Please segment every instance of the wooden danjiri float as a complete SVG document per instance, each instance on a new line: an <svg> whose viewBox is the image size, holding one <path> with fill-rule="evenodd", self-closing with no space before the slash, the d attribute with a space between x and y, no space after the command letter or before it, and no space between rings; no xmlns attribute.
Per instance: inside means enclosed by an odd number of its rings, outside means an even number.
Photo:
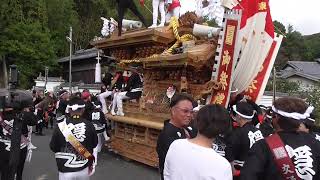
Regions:
<svg viewBox="0 0 320 180"><path fill-rule="evenodd" d="M168 26L158 28L133 30L125 32L119 37L116 32L109 36L92 42L95 47L103 50L105 54L115 57L118 64L125 68L131 63L141 63L143 67L143 93L142 97L134 102L130 101L124 102L124 108L125 116L113 116L109 114L106 115L108 119L114 122L114 128L111 141L111 147L117 153L123 156L154 167L158 167L158 159L156 151L156 146L157 138L163 126L163 122L170 118L169 103L170 99L166 96L167 88L173 85L177 87L177 91L190 93L197 100L203 104L208 103L223 103L223 94L226 99L230 89L229 83L232 79L227 77L232 71L234 58L232 54L240 17L238 12L225 14L225 20L222 28L214 28L203 25L203 21L194 14L189 12L177 19L173 18ZM225 43L231 49L228 54L221 54ZM228 58L221 58L224 56Z"/></svg>
<svg viewBox="0 0 320 180"><path fill-rule="evenodd" d="M143 29L127 31L120 36L115 33L108 37L93 41L92 43L96 48L101 49L107 54L116 58L118 65L125 68L131 63L141 63L143 68L143 94L139 100L124 102L124 108L125 116L113 116L107 113L106 117L114 123L114 129L112 133L111 148L117 153L128 158L154 167L158 167L158 159L156 151L156 145L158 136L163 126L163 122L170 118L169 99L166 94L168 87L172 86L176 86L177 91L190 93L197 100L203 100L215 93L223 87L211 73L219 70L215 67L220 63L216 60L216 51L219 39L220 29L208 27L205 31L205 36L200 33L194 32L194 26L204 22L194 14L189 12L178 19L172 18L169 25L161 28Z"/></svg>

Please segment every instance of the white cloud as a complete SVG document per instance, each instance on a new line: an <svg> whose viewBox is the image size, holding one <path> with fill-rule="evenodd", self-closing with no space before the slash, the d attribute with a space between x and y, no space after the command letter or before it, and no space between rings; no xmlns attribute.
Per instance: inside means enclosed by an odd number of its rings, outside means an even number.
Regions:
<svg viewBox="0 0 320 180"><path fill-rule="evenodd" d="M320 32L320 9L319 11L320 4L320 0L304 0L300 1L296 0L269 0L270 2L271 13L273 20L277 20L282 23L287 27L289 24L293 25L294 29L300 32L305 35L312 34ZM195 10L195 0L180 0L182 5L182 9Z"/></svg>
<svg viewBox="0 0 320 180"><path fill-rule="evenodd" d="M320 31L320 13L319 9L320 5L320 0L305 0L301 1L293 0L270 0L270 5L272 18L282 23L286 26L289 24L293 25L294 29L306 35L310 34L319 33Z"/></svg>

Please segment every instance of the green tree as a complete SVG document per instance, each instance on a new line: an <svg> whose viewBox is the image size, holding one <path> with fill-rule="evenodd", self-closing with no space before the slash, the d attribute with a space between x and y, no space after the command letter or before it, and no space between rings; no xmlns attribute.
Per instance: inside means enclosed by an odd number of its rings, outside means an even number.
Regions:
<svg viewBox="0 0 320 180"><path fill-rule="evenodd" d="M291 32L289 29L288 32L286 39L283 43L283 47L285 47L285 52L284 52L289 61L298 60L302 60L302 52L305 48L303 41L303 38L300 32L295 31Z"/></svg>
<svg viewBox="0 0 320 180"><path fill-rule="evenodd" d="M320 84L318 83L311 89L307 91L299 89L300 85L299 84L295 82L291 82L287 80L283 79L277 79L276 82L276 90L277 92L288 93L289 96L293 95L295 96L299 96L299 98L306 99L307 103L315 107L315 110L313 111L315 114L317 118L316 120L318 125L320 125ZM272 80L269 80L266 87L266 91L272 91L273 89L273 84Z"/></svg>
<svg viewBox="0 0 320 180"><path fill-rule="evenodd" d="M99 19L102 17L108 18L113 17L116 21L118 16L117 13L117 5L116 0L93 0L91 1L75 0L75 8L78 13L79 17L79 28L74 28L74 38L77 49L87 47L92 39L96 36L101 36L100 32L102 27L103 21ZM139 11L146 17L147 22L151 22L152 14L148 10L152 9L151 0L146 0L145 5L148 9L141 6L138 2L138 0L134 0L137 6ZM129 19L137 20L138 18L133 15L129 9L126 13L124 18Z"/></svg>
<svg viewBox="0 0 320 180"><path fill-rule="evenodd" d="M89 1L75 0L75 6L77 10L79 18L79 26L74 28L74 42L77 49L79 49L84 48L88 46L91 39L98 34L101 23L100 17L103 13L106 8L103 4L103 1L99 0L93 1ZM99 3L100 7L98 5Z"/></svg>
<svg viewBox="0 0 320 180"><path fill-rule="evenodd" d="M317 122L316 122L319 126L320 124L320 118L319 120L320 116L320 84L318 84L313 88L311 89L313 90L306 92L302 92L301 94L307 95L306 98L307 102L311 105L315 107L315 108L314 112L317 118L316 117Z"/></svg>
<svg viewBox="0 0 320 180"><path fill-rule="evenodd" d="M299 91L299 84L295 82L291 82L287 80L283 79L276 79L276 91L279 92L288 93L290 94L295 93ZM266 91L273 91L273 80L269 80L266 87Z"/></svg>
<svg viewBox="0 0 320 180"><path fill-rule="evenodd" d="M55 55L51 43L51 37L50 32L47 27L48 22L46 6L44 0L27 0L23 1L13 0L5 0L2 5L3 7L7 7L7 9L2 9L0 14L3 21L1 24L5 25L0 30L0 54L3 60L5 58L7 65L14 64L18 65L21 74L20 79L21 87L28 88L32 86L32 83L38 72L45 68L44 66L56 67L56 64L54 60Z"/></svg>
<svg viewBox="0 0 320 180"><path fill-rule="evenodd" d="M320 58L320 33L316 33L318 34L308 35L309 36L304 36L305 42L308 49L308 51L310 58L311 59L313 60L317 58Z"/></svg>
<svg viewBox="0 0 320 180"><path fill-rule="evenodd" d="M274 26L275 28L275 32L278 34L285 35L286 33L286 29L284 25L280 22L275 20L276 21L273 21Z"/></svg>
<svg viewBox="0 0 320 180"><path fill-rule="evenodd" d="M23 21L22 7L20 2L17 0L1 0L0 7L0 31L1 33L4 29L6 27L12 24Z"/></svg>
<svg viewBox="0 0 320 180"><path fill-rule="evenodd" d="M2 0L0 3L0 39L2 39L1 37L5 28L12 24L14 24L22 21L23 20L22 9L21 5L18 0ZM0 87L5 87L6 85L7 74L5 74L5 70L3 69L7 66L6 65L5 53L0 51ZM1 47L1 43L0 45Z"/></svg>
<svg viewBox="0 0 320 180"><path fill-rule="evenodd" d="M43 30L41 23L29 23L29 24L21 22L10 26L4 30L3 35L0 41L0 52L4 52L8 64L16 64L18 67L21 73L20 79L21 87L25 88L29 88L33 85L29 82L33 82L33 78L35 78L38 72L42 71L44 68L44 66L49 66L54 68L58 64L56 64L54 51L51 45L50 35L48 30Z"/></svg>
<svg viewBox="0 0 320 180"><path fill-rule="evenodd" d="M22 74L22 85L28 88L39 71L43 71L44 66L49 66L52 73L58 70L52 68L56 67L56 57L62 57L67 55L69 51L69 46L65 38L69 31L69 27L73 26L73 41L75 49L85 48L89 46L89 42L96 36L100 36L100 31L103 23L100 19L102 16L107 18L112 17L117 20L117 5L116 0L93 0L89 1L77 0L72 1L68 0L2 0L0 4L0 59L1 63L5 59L8 65L15 63L21 68ZM149 21L151 18L151 13L145 8L137 4L142 14L146 14ZM124 18L133 19L137 19L128 10ZM151 10L151 0L146 0L146 6Z"/></svg>
<svg viewBox="0 0 320 180"><path fill-rule="evenodd" d="M49 24L48 22L48 27L50 31L52 43L55 52L57 57L61 57L66 56L69 52L69 45L65 38L67 34L68 36L70 26L77 28L79 27L78 22L79 24L78 14L75 9L75 5L73 1L67 0L46 0L46 2L48 18Z"/></svg>
<svg viewBox="0 0 320 180"><path fill-rule="evenodd" d="M21 2L22 6L22 11L24 19L24 20L26 23L39 22L42 26L46 28L48 24L48 19L46 7L45 0L25 0Z"/></svg>
<svg viewBox="0 0 320 180"><path fill-rule="evenodd" d="M288 61L309 61L313 60L312 48L308 47L304 38L301 33L295 30L294 29L292 25L288 25L288 30L285 37L284 38L278 55L275 62L275 65L278 70L282 68L287 62ZM283 28L283 26L282 26L277 23L274 23L281 28Z"/></svg>

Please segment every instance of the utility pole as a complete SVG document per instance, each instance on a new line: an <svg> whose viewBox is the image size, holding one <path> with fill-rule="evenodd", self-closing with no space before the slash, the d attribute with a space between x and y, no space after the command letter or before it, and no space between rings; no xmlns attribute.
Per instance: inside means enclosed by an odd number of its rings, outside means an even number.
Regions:
<svg viewBox="0 0 320 180"><path fill-rule="evenodd" d="M48 77L49 67L45 66L45 83L44 87L46 90L47 80L48 82Z"/></svg>
<svg viewBox="0 0 320 180"><path fill-rule="evenodd" d="M276 99L276 69L274 66L273 71L273 98L272 105L273 103Z"/></svg>
<svg viewBox="0 0 320 180"><path fill-rule="evenodd" d="M68 42L69 42L70 46L69 49L70 47L69 62L69 92L72 93L72 84L71 86L72 80L72 72L71 74L72 68L72 28L70 25L69 38L68 36L66 37Z"/></svg>

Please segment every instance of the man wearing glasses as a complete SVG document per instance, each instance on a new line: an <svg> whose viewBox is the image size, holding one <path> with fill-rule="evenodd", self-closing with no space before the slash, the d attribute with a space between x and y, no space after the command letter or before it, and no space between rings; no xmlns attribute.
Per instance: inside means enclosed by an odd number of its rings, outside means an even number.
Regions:
<svg viewBox="0 0 320 180"><path fill-rule="evenodd" d="M171 112L171 119L164 122L164 127L158 138L157 145L156 149L158 154L159 160L159 168L161 176L161 179L163 179L163 173L165 158L168 150L172 142L177 139L194 138L197 134L197 130L193 127L190 126L193 115L193 110L197 105L193 98L185 94L175 94L172 99L170 104Z"/></svg>

